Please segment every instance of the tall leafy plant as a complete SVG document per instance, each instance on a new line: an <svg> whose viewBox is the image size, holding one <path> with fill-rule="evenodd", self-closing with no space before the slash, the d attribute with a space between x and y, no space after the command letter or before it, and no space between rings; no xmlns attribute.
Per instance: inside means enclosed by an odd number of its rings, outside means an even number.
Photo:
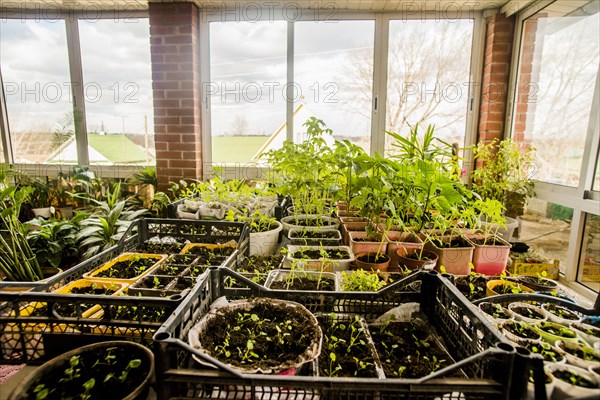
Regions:
<svg viewBox="0 0 600 400"><path fill-rule="evenodd" d="M18 217L21 206L27 199L32 194L33 188L27 186L17 187L9 183L10 170L4 163L0 168L0 221L2 232L0 235L0 269L3 273L8 281L34 281L43 279L43 274L39 264L26 238L24 226L19 222Z"/></svg>

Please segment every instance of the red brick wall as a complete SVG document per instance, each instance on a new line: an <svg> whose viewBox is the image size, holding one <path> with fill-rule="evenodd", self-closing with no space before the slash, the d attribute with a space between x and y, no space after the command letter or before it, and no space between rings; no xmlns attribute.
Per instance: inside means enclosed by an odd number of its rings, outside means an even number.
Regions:
<svg viewBox="0 0 600 400"><path fill-rule="evenodd" d="M164 191L171 181L178 181L183 178L202 178L202 153L201 140L199 54L199 10L194 3L149 3L153 91L154 101L154 116L157 174L159 181L159 188Z"/></svg>
<svg viewBox="0 0 600 400"><path fill-rule="evenodd" d="M482 82L481 104L478 135L478 141L489 142L496 138L500 139L504 138L505 120L507 108L510 69L515 25L514 16L508 18L503 14L499 13L487 19L487 29L485 43L485 55Z"/></svg>

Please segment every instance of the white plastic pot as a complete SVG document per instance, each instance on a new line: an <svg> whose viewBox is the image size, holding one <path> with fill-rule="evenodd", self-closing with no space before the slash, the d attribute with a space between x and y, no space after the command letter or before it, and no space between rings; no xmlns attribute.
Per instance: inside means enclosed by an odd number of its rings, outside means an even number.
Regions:
<svg viewBox="0 0 600 400"><path fill-rule="evenodd" d="M277 227L268 231L262 232L250 233L250 256L254 256L267 257L273 255L277 250L279 243L279 235L283 227L280 222L276 221Z"/></svg>
<svg viewBox="0 0 600 400"><path fill-rule="evenodd" d="M552 399L558 400L598 395L600 386L597 378L591 374L588 370L567 364L558 364L552 363L544 365L546 370L553 375L555 386ZM554 375L557 371L571 371L587 379L596 385L596 388L586 388L572 384L572 383L563 381Z"/></svg>
<svg viewBox="0 0 600 400"><path fill-rule="evenodd" d="M508 309L514 313L514 319L527 322L531 324L542 321L546 321L548 317L546 311L541 308L528 303L520 302L514 302L508 305ZM539 319L530 317L521 314L516 311L514 311L519 308L526 308L533 311L538 313L544 317Z"/></svg>

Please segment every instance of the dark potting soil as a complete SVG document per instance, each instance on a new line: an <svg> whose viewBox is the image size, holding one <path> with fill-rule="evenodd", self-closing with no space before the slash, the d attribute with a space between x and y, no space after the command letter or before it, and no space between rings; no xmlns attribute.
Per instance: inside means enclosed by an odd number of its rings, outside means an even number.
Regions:
<svg viewBox="0 0 600 400"><path fill-rule="evenodd" d="M483 276L469 276L465 277L459 277L454 280L455 285L461 293L463 293L470 301L474 301L486 297L486 287L487 279ZM472 288L470 284L473 284Z"/></svg>
<svg viewBox="0 0 600 400"><path fill-rule="evenodd" d="M195 280L187 277L179 277L181 278L177 278L177 280L174 286L173 285L173 290L180 291L193 287L195 283Z"/></svg>
<svg viewBox="0 0 600 400"><path fill-rule="evenodd" d="M195 278L199 276L206 271L208 267L206 266L202 266L198 265L200 266L193 266L188 269L185 273L185 276L189 276L190 277Z"/></svg>
<svg viewBox="0 0 600 400"><path fill-rule="evenodd" d="M532 319L536 319L543 320L545 316L541 313L535 310L528 307L522 306L517 306L519 307L514 307L513 306L512 311L518 314Z"/></svg>
<svg viewBox="0 0 600 400"><path fill-rule="evenodd" d="M119 261L109 268L99 273L96 277L104 277L120 279L132 279L146 271L158 261L156 258L145 258L143 257L138 259L130 259L123 261Z"/></svg>
<svg viewBox="0 0 600 400"><path fill-rule="evenodd" d="M410 322L391 322L386 325L371 328L371 334L387 378L418 378L426 376L453 363L450 357L438 344L431 333L414 323Z"/></svg>
<svg viewBox="0 0 600 400"><path fill-rule="evenodd" d="M117 306L110 306L112 314L112 319L119 320L140 321L140 317L143 322L164 322L170 314L164 308L140 306L131 306L119 305ZM106 313L103 318L107 318Z"/></svg>
<svg viewBox="0 0 600 400"><path fill-rule="evenodd" d="M498 305L491 303L485 303L481 305L480 309L487 314L495 318L500 319L510 319L511 317L505 310L504 308Z"/></svg>
<svg viewBox="0 0 600 400"><path fill-rule="evenodd" d="M515 335L522 338L529 339L537 339L540 337L533 329L528 326L524 326L515 321L515 323L508 323L503 325L503 328Z"/></svg>
<svg viewBox="0 0 600 400"><path fill-rule="evenodd" d="M355 242L362 242L360 243L366 242L373 243L377 242L377 243L381 242L381 238L371 237L367 237L365 238L353 238L352 240Z"/></svg>
<svg viewBox="0 0 600 400"><path fill-rule="evenodd" d="M335 280L331 278L323 277L322 276L320 280L315 277L305 277L295 276L289 285L286 280L280 281L275 281L271 283L270 287L271 289L288 290L308 290L331 291L335 291Z"/></svg>
<svg viewBox="0 0 600 400"><path fill-rule="evenodd" d="M552 372L552 375L556 378L568 383L572 384L573 383L571 379L572 377L576 378L577 387L578 386L591 389L598 388L595 384L586 378L578 374L572 373L568 371L564 370L557 370Z"/></svg>
<svg viewBox="0 0 600 400"><path fill-rule="evenodd" d="M95 400L118 399L124 398L139 386L149 371L150 365L146 360L143 353L133 353L131 348L126 349L116 347L104 349L95 353L84 353L67 360L61 367L54 370L31 386L28 399L43 398L47 400L81 399ZM40 397L39 393L45 389L49 390L46 397ZM94 378L93 387L86 389L84 385L90 385L91 378Z"/></svg>
<svg viewBox="0 0 600 400"><path fill-rule="evenodd" d="M298 218L300 219L295 219L293 220L293 224L297 226L311 227L315 227L330 226L335 225L335 222L331 221L324 220L319 218Z"/></svg>
<svg viewBox="0 0 600 400"><path fill-rule="evenodd" d="M579 348L575 348L564 346L563 349L568 353L578 358L588 361L600 362L600 358L595 356L592 352L585 352Z"/></svg>
<svg viewBox="0 0 600 400"><path fill-rule="evenodd" d="M162 243L148 242L144 242L136 247L136 252L144 253L149 254L176 254L180 252L183 248L184 244L176 242L177 243Z"/></svg>
<svg viewBox="0 0 600 400"><path fill-rule="evenodd" d="M178 275L185 270L188 266L189 265L167 264L163 264L154 272L158 275L167 275L174 276Z"/></svg>
<svg viewBox="0 0 600 400"><path fill-rule="evenodd" d="M327 230L325 231L307 231L302 230L296 231L291 232L291 238L305 238L326 239L333 239L338 237L336 231Z"/></svg>
<svg viewBox="0 0 600 400"><path fill-rule="evenodd" d="M301 312L294 312L290 308L260 300L251 309L242 311L237 309L222 309L219 316L208 321L204 335L199 339L203 346L212 356L225 363L240 367L268 369L275 368L285 363L294 363L300 361L300 356L304 354L314 341L320 340L319 331L306 314Z"/></svg>
<svg viewBox="0 0 600 400"><path fill-rule="evenodd" d="M532 276L520 276L519 279L520 281L537 285L538 286L545 287L549 289L552 289L556 287L556 283L550 280L544 278L540 278Z"/></svg>
<svg viewBox="0 0 600 400"><path fill-rule="evenodd" d="M443 248L458 248L471 247L471 246L465 239L461 238L456 238L449 241L444 241L441 245L438 240L435 243L438 247Z"/></svg>
<svg viewBox="0 0 600 400"><path fill-rule="evenodd" d="M544 349L541 344L534 342L527 342L519 345L529 350L529 351L533 353L541 354L544 359L544 361L549 362L560 362L565 358L561 354L551 348Z"/></svg>
<svg viewBox="0 0 600 400"><path fill-rule="evenodd" d="M499 240L495 238L486 238L488 239L480 238L471 238L470 240L475 244L479 245L492 246L505 246L506 244Z"/></svg>
<svg viewBox="0 0 600 400"><path fill-rule="evenodd" d="M188 249L187 254L192 254L200 256L199 263L203 259L209 259L215 256L224 256L226 257L230 255L235 251L235 247L231 246L221 246L214 248L209 248L201 246L193 246Z"/></svg>
<svg viewBox="0 0 600 400"><path fill-rule="evenodd" d="M348 259L349 255L347 251L343 250L334 250L322 249L321 251L317 250L308 250L304 249L293 254L293 257L300 259L316 260L324 258L335 260L341 260Z"/></svg>
<svg viewBox="0 0 600 400"><path fill-rule="evenodd" d="M259 274L244 272L240 272L240 274L255 283L260 285L264 285L268 275L267 274L257 273ZM246 288L249 286L246 284L238 281L234 278L230 276L226 276L224 280L225 287L232 288Z"/></svg>
<svg viewBox="0 0 600 400"><path fill-rule="evenodd" d="M318 360L319 375L327 377L356 377L373 378L377 377L377 370L375 366L378 362L375 355L375 349L357 315L354 319L341 319L331 316L317 318L323 331L323 338L322 350Z"/></svg>
<svg viewBox="0 0 600 400"><path fill-rule="evenodd" d="M70 291L71 294L79 294L100 295L111 295L120 289L117 287L112 288L110 287L101 287L90 285L92 286L77 287L71 288Z"/></svg>
<svg viewBox="0 0 600 400"><path fill-rule="evenodd" d="M549 303L546 308L547 311L558 317L569 320L578 320L579 316L571 311L564 307L562 307L552 303Z"/></svg>
<svg viewBox="0 0 600 400"><path fill-rule="evenodd" d="M357 258L358 261L370 264L377 264L384 263L389 261L389 257L385 255L366 254L358 257Z"/></svg>
<svg viewBox="0 0 600 400"><path fill-rule="evenodd" d="M283 256L279 254L273 256L265 258L256 256L245 257L240 263L237 268L237 271L241 272L258 273L267 273L274 269L278 268L283 258Z"/></svg>
<svg viewBox="0 0 600 400"><path fill-rule="evenodd" d="M175 254L175 255L168 256L170 257L162 264L164 265L169 264L186 265L190 265L195 261L196 257L195 255L191 254Z"/></svg>
<svg viewBox="0 0 600 400"><path fill-rule="evenodd" d="M150 275L152 276L147 276L141 280L137 286L141 288L155 289L158 290L163 289L172 281L172 277L162 277L156 276Z"/></svg>

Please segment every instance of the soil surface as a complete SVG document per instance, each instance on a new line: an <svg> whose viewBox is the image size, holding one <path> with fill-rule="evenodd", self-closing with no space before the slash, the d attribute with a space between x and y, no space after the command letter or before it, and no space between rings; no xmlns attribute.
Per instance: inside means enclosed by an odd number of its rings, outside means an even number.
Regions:
<svg viewBox="0 0 600 400"><path fill-rule="evenodd" d="M522 316L533 319L542 320L545 318L544 314L537 311L537 310L527 307L523 306L519 306L517 307L513 307L511 310L516 313Z"/></svg>
<svg viewBox="0 0 600 400"><path fill-rule="evenodd" d="M216 248L211 248L200 246L193 246L188 249L186 254L191 254L203 257L204 259L209 258L212 256L224 256L226 257L230 255L234 252L236 248L232 246L220 246Z"/></svg>
<svg viewBox="0 0 600 400"><path fill-rule="evenodd" d="M322 249L321 251L317 250L308 250L304 249L293 254L293 258L301 259L316 260L324 258L328 259L337 260L342 260L349 259L349 253L344 250L334 250Z"/></svg>
<svg viewBox="0 0 600 400"><path fill-rule="evenodd" d="M183 244L179 243L162 243L144 242L136 247L136 251L141 253L154 254L175 254L180 252L184 246Z"/></svg>
<svg viewBox="0 0 600 400"><path fill-rule="evenodd" d="M132 392L143 381L149 370L150 366L142 352L132 353L131 347L126 349L115 347L104 349L96 353L87 352L67 360L63 366L54 370L31 386L28 399L42 398L49 400L79 399L84 398L89 400L122 399ZM83 387L94 377L94 385L87 390ZM39 393L45 389L49 390L46 397L40 397Z"/></svg>
<svg viewBox="0 0 600 400"><path fill-rule="evenodd" d="M541 354L544 359L544 361L549 362L560 362L565 358L559 353L551 348L544 349L541 344L533 342L526 342L519 345L529 350L530 352L535 353Z"/></svg>
<svg viewBox="0 0 600 400"><path fill-rule="evenodd" d="M138 285L138 287L143 288L154 289L158 290L163 289L172 281L172 277L162 277L151 275L142 279Z"/></svg>
<svg viewBox="0 0 600 400"><path fill-rule="evenodd" d="M481 310L487 314L495 318L500 319L510 319L511 317L506 310L502 306L495 304L489 303L485 303L480 306Z"/></svg>
<svg viewBox="0 0 600 400"><path fill-rule="evenodd" d="M486 286L487 280L484 276L478 275L470 275L465 277L459 277L454 280L454 283L461 293L463 293L470 301L474 301L486 297ZM473 285L471 288L471 284Z"/></svg>
<svg viewBox="0 0 600 400"><path fill-rule="evenodd" d="M364 377L377 378L377 371L375 366L378 362L372 342L358 316L354 320L330 316L317 318L323 331L324 336L322 350L318 362L320 376L331 377Z"/></svg>
<svg viewBox="0 0 600 400"><path fill-rule="evenodd" d="M100 277L104 277L120 279L129 279L134 278L146 271L158 261L156 258L142 258L136 259L134 258L123 261L119 261L109 268L94 276Z"/></svg>
<svg viewBox="0 0 600 400"><path fill-rule="evenodd" d="M445 241L440 245L439 241L436 240L435 243L438 247L443 248L459 248L472 247L466 240L460 237L459 238L453 239L449 241Z"/></svg>
<svg viewBox="0 0 600 400"><path fill-rule="evenodd" d="M568 383L572 384L571 377L575 377L577 381L577 386L593 389L598 387L595 384L586 378L577 374L574 374L568 371L563 370L553 371L552 375L556 378Z"/></svg>
<svg viewBox="0 0 600 400"><path fill-rule="evenodd" d="M276 368L285 363L295 363L300 361L302 356L314 341L319 340L320 336L318 328L313 325L307 314L300 312L293 312L290 308L264 301L260 301L249 310L227 309L221 309L219 318L214 318L208 321L204 335L200 337L200 342L210 355L225 363L245 368L254 368L269 369Z"/></svg>
<svg viewBox="0 0 600 400"><path fill-rule="evenodd" d="M336 231L305 231L301 230L299 231L295 231L290 234L291 237L294 238L329 239L333 239L338 237Z"/></svg>
<svg viewBox="0 0 600 400"><path fill-rule="evenodd" d="M270 289L287 290L308 290L331 291L335 291L335 281L333 278L323 277L322 276L320 280L313 276L307 277L295 276L289 285L286 280L280 281L275 281L270 284Z"/></svg>
<svg viewBox="0 0 600 400"><path fill-rule="evenodd" d="M371 328L371 333L387 378L418 378L426 376L440 369L451 365L452 361L446 351L439 346L430 333L420 326L411 322L392 322L379 328Z"/></svg>
<svg viewBox="0 0 600 400"><path fill-rule="evenodd" d="M578 358L590 361L600 362L600 358L595 356L592 352L585 352L578 348L565 347L562 348L568 353Z"/></svg>
<svg viewBox="0 0 600 400"><path fill-rule="evenodd" d="M246 257L242 259L237 268L237 271L241 272L260 273L267 273L274 269L278 268L283 258L284 257L279 254L266 258L255 256Z"/></svg>
<svg viewBox="0 0 600 400"><path fill-rule="evenodd" d="M536 333L533 329L528 326L522 326L517 320L513 323L509 323L503 324L503 328L515 335L522 338L529 339L537 339L540 337L538 333Z"/></svg>
<svg viewBox="0 0 600 400"><path fill-rule="evenodd" d="M157 308L142 306L131 306L119 305L117 306L110 306L112 313L112 319L119 320L139 321L141 316L143 322L164 322L171 313L166 313L166 310L162 308ZM105 313L104 318L107 317Z"/></svg>
<svg viewBox="0 0 600 400"><path fill-rule="evenodd" d="M564 307L562 307L552 303L549 303L546 307L546 311L558 317L569 320L579 320L579 316L571 311Z"/></svg>
<svg viewBox="0 0 600 400"><path fill-rule="evenodd" d="M377 264L389 262L390 258L386 255L381 254L379 255L368 254L357 257L357 260L364 263L375 264Z"/></svg>

